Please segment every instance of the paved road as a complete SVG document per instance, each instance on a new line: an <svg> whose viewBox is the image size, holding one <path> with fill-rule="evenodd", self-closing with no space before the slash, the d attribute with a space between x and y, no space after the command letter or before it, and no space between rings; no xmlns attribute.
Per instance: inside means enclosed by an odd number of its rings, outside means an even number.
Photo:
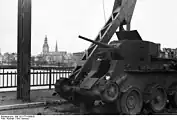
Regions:
<svg viewBox="0 0 177 120"><path fill-rule="evenodd" d="M73 114L80 114L80 109L71 104L67 103L65 104L60 104L52 106L50 105L46 105L42 107L31 108L21 109L10 110L0 111L0 115L35 115L39 114L46 115L52 115ZM36 91L31 91L31 102L41 102L53 100L63 100L58 96L52 96L52 95L54 91L52 90L34 90ZM1 92L0 95L0 106L5 105L22 104L23 102L19 100L16 100L16 92ZM157 113L160 114L164 114L177 115L177 110L174 110L169 113L168 112L162 113ZM100 109L94 109L97 111L96 113L101 114L107 114L102 108ZM92 114L96 114L94 113L92 113ZM101 111L103 110L104 112Z"/></svg>
<svg viewBox="0 0 177 120"><path fill-rule="evenodd" d="M75 114L79 114L79 113L78 109L74 109L74 106L70 104L65 104L63 105L53 106L49 106L34 108L22 109L10 110L4 111L0 111L0 115L61 115L66 114L64 115L70 114L68 115ZM72 110L73 109L75 110Z"/></svg>
<svg viewBox="0 0 177 120"><path fill-rule="evenodd" d="M31 101L32 102L40 102L52 100L55 100L62 99L58 96L52 96L52 95L54 91L55 90L44 89L42 90L35 90L31 91L30 95ZM20 104L25 103L20 100L17 100L16 97L16 92L14 91L10 92L0 92L0 105L7 105L16 104Z"/></svg>
<svg viewBox="0 0 177 120"><path fill-rule="evenodd" d="M24 109L20 109L10 110L0 111L0 115L20 115L35 115L39 113L46 115L51 115L62 114L64 113L60 113L59 110L54 109L54 106L49 106L45 105L44 107L30 108ZM38 102L43 102L57 100L63 100L58 96L52 96L54 90L50 90L47 89L43 90L35 90L31 91L31 103ZM17 104L27 104L21 101L22 100L17 100L16 97L16 92L12 91L14 92L0 92L0 107L3 106L5 106ZM72 105L70 104L67 104L63 105L57 105L57 109L61 108L60 109L60 110L65 108L68 109Z"/></svg>

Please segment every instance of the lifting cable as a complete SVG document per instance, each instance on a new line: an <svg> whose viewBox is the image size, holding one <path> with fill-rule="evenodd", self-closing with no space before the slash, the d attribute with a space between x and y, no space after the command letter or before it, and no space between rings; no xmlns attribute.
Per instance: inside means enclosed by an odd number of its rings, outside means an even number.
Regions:
<svg viewBox="0 0 177 120"><path fill-rule="evenodd" d="M102 0L103 10L105 23L106 23L106 18L105 9L104 0Z"/></svg>

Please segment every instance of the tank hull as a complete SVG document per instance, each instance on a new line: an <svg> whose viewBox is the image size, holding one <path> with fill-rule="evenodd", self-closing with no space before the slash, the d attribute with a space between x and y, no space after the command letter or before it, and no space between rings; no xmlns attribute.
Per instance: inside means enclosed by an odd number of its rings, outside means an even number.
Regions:
<svg viewBox="0 0 177 120"><path fill-rule="evenodd" d="M169 101L177 90L177 72L175 71L152 71L148 72L136 71L127 71L122 74L117 76L112 80L109 81L111 82L108 82L103 86L94 85L91 89L84 89L79 87L81 86L71 86L67 84L66 84L64 88L62 83L62 87L59 83L55 85L55 91L59 93L61 95L59 91L60 91L59 88L63 87L64 94L66 95L65 93L69 93L67 97L63 96L61 96L67 99L72 100L69 98L72 98L74 104L74 101L80 101L76 103L81 103L87 101L91 101L100 100L106 104L109 103L117 104L117 101L119 101L123 98L121 97L130 90L135 88L135 90L137 89L139 93L140 92L142 96L141 100L143 105L150 109L151 108L145 105L149 104L152 99L153 94L152 90L154 86L160 86L164 89L167 96L166 102ZM115 97L111 98L107 94L106 98L104 92L107 88L107 84L108 85L113 83L116 84L118 89L117 94L119 94ZM130 113L126 111L126 114L132 114ZM121 110L116 111L119 112L123 110ZM158 112L162 112L160 109ZM143 108L142 106L141 110L141 112ZM77 95L77 96L74 95L78 94ZM136 111L135 114L137 114Z"/></svg>

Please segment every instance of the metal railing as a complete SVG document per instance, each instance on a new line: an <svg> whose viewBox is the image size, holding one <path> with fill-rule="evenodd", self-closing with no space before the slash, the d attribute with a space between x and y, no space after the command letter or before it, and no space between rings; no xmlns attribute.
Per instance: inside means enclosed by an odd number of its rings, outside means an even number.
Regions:
<svg viewBox="0 0 177 120"><path fill-rule="evenodd" d="M57 79L59 79L61 77L69 77L69 76L73 69L73 67L31 67L30 77L31 79L31 86L49 86L49 89L51 89L52 85L54 85ZM17 67L15 66L0 66L0 88L10 88L17 87Z"/></svg>

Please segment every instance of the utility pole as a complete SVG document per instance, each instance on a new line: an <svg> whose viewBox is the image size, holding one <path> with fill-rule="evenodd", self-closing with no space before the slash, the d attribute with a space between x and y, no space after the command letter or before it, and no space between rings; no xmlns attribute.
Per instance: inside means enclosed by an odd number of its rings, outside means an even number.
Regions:
<svg viewBox="0 0 177 120"><path fill-rule="evenodd" d="M30 101L30 66L31 48L31 0L18 0L18 35L17 40L18 38L17 47L18 58L17 63L17 99L20 99L24 101Z"/></svg>

